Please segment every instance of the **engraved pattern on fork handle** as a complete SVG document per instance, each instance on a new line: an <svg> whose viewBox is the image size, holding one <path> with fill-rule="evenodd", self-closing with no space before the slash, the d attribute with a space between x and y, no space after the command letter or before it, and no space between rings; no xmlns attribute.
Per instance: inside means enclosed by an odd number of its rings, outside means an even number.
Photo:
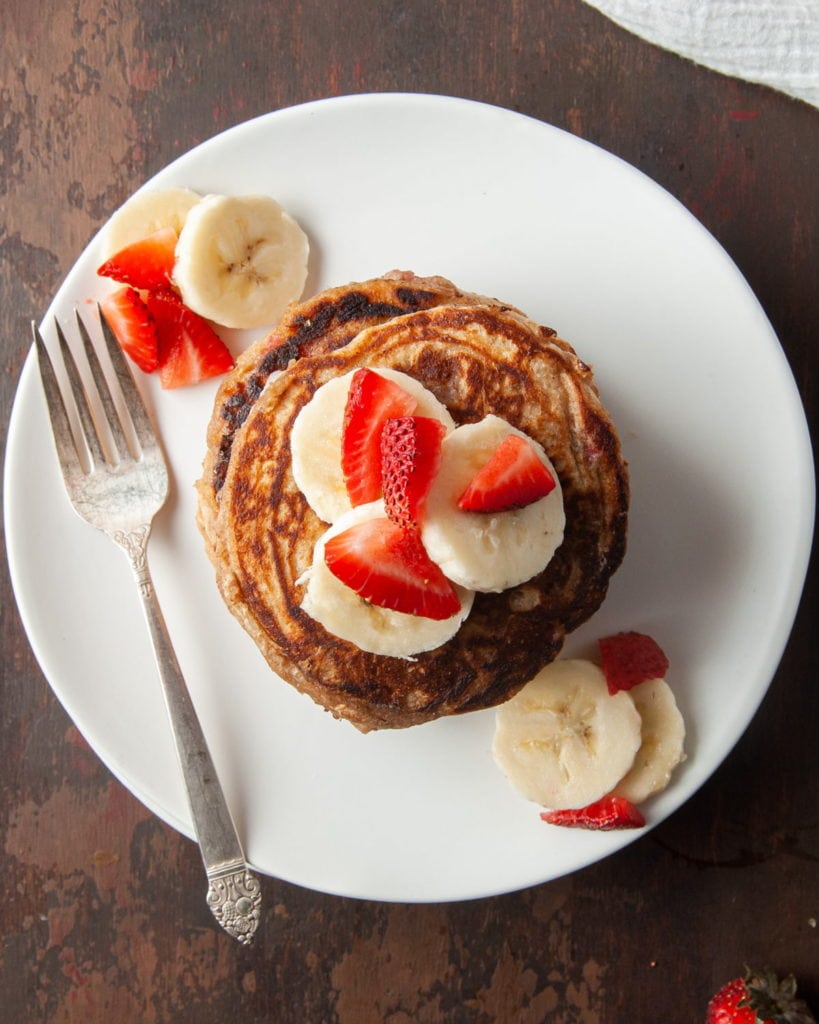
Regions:
<svg viewBox="0 0 819 1024"><path fill-rule="evenodd" d="M128 532L124 531L118 531L114 533L113 538L125 552L129 559L135 579L143 598L150 598L153 593L153 586L147 563L147 543L150 532L150 525L145 525Z"/></svg>
<svg viewBox="0 0 819 1024"><path fill-rule="evenodd" d="M141 526L129 531L119 531L112 536L128 557L138 586L150 632L189 802L196 834L209 882L207 902L217 921L226 932L243 944L250 944L258 926L261 910L261 888L258 878L247 868L243 851L199 722L172 646L160 607L157 601L148 566L146 552L149 527Z"/></svg>
<svg viewBox="0 0 819 1024"><path fill-rule="evenodd" d="M221 926L242 944L249 945L258 926L261 907L261 888L258 879L248 871L243 861L237 861L208 871L209 887L207 897L207 901L214 916Z"/></svg>

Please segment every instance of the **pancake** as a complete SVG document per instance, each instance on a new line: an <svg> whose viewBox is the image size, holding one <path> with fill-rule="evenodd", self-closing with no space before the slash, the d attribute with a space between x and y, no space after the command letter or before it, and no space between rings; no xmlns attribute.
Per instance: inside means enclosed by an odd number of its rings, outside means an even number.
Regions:
<svg viewBox="0 0 819 1024"><path fill-rule="evenodd" d="M303 355L267 382L232 438L229 462L206 540L224 601L254 640L275 673L338 717L349 720L361 731L412 726L448 715L490 707L508 699L559 653L566 635L595 613L625 552L629 483L616 432L600 400L590 367L577 357L569 344L508 306L449 304L394 317L364 329L339 347L317 343L311 355ZM327 526L313 512L292 479L289 437L296 416L322 383L363 366L393 368L416 378L447 406L457 424L476 422L493 412L541 443L555 467L563 490L566 521L564 541L542 574L502 593L477 594L469 618L451 640L410 660L367 653L328 632L300 608L304 590L299 581L311 563L314 545ZM214 488L207 466L200 488L200 515Z"/></svg>
<svg viewBox="0 0 819 1024"><path fill-rule="evenodd" d="M203 533L217 547L220 541L213 534L213 524L218 511L219 495L227 473L234 438L271 376L277 374L295 359L321 352L329 352L344 345L363 329L402 315L444 304L499 304L493 299L462 291L444 277L419 277L410 272L394 270L381 277L327 289L303 302L291 304L275 329L242 353L232 371L223 380L217 393L212 416L207 431L207 449L199 491L198 523Z"/></svg>

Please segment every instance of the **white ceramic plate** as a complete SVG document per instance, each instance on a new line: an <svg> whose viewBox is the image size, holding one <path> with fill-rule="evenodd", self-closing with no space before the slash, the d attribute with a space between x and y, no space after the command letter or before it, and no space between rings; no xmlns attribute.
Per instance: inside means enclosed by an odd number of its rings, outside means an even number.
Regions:
<svg viewBox="0 0 819 1024"><path fill-rule="evenodd" d="M813 515L813 477L806 423L784 354L752 292L723 250L681 205L635 169L567 133L508 111L447 97L381 94L339 98L282 110L228 130L179 159L149 182L150 187L185 185L202 192L270 192L294 214L313 239L310 291L398 268L448 276L466 289L497 295L555 328L592 364L631 466L633 498L628 554L601 612L569 641L569 655L616 629L638 629L655 635L671 657L670 679L689 726L688 759L668 790L645 807L651 826L680 806L716 768L749 723L773 675L792 624L806 570ZM380 900L433 901L471 898L517 889L577 870L646 833L588 833L549 827L509 787L489 755L495 713L478 713L405 731L361 736L276 679L219 599L194 521L194 493L215 384L163 394L152 377L142 379L166 443L176 484L173 499L156 524L149 552L157 590L250 860L261 871L317 890ZM6 528L14 589L34 651L54 691L103 761L154 813L190 836L190 821L141 613L125 559L109 540L80 521L69 508L55 464L35 365L27 360L11 419L6 468ZM68 276L46 317L68 317L74 304L103 294L108 286L94 276L101 252L94 240Z"/></svg>

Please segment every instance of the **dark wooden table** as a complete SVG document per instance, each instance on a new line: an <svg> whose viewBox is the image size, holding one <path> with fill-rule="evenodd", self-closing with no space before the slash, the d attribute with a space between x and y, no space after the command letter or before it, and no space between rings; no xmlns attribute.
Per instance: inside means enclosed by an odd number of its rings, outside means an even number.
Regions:
<svg viewBox="0 0 819 1024"><path fill-rule="evenodd" d="M798 973L805 996L819 1006L819 659L816 654L817 573L811 573L792 637L760 714L711 781L666 823L619 854L567 878L507 896L460 904L388 905L329 897L265 878L265 913L255 947L243 949L216 929L202 900L201 864L195 846L155 818L109 775L57 703L32 656L18 616L3 558L0 740L0 1020L12 1022L255 1022L360 1024L558 1022L665 1024L701 1020L710 992L749 961ZM328 4L325 0L156 0L73 0L45 13L31 0L5 0L2 17L0 296L3 433L28 345L28 320L42 314L67 271L99 225L137 185L194 144L253 115L328 95L387 90L437 92L489 101L558 125L623 157L678 197L722 243L756 291L781 340L815 428L819 329L819 111L772 91L715 74L633 38L577 0L545 0Z"/></svg>

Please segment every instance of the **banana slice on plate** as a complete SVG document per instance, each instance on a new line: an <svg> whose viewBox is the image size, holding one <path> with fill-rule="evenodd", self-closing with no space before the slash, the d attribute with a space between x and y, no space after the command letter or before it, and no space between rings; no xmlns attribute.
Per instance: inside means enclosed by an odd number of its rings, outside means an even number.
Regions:
<svg viewBox="0 0 819 1024"><path fill-rule="evenodd" d="M272 197L263 195L209 195L189 211L177 245L174 281L186 305L205 318L229 328L254 328L276 323L288 303L300 297L306 279L309 243L306 235L299 225Z"/></svg>
<svg viewBox="0 0 819 1024"><path fill-rule="evenodd" d="M345 409L351 382L356 370L321 385L296 417L291 434L292 470L295 482L317 515L325 522L332 523L351 508L342 469L341 450ZM373 366L374 371L399 385L418 402L416 415L437 418L450 430L454 429L454 421L445 406L417 380L399 371Z"/></svg>
<svg viewBox="0 0 819 1024"><path fill-rule="evenodd" d="M661 791L668 785L673 770L685 759L684 744L686 730L683 717L678 708L673 692L664 679L654 679L639 684L628 691L641 717L641 744L631 768L626 775L614 788L615 793L636 804Z"/></svg>
<svg viewBox="0 0 819 1024"><path fill-rule="evenodd" d="M115 212L104 227L101 234L102 245L106 259L127 246L163 228L172 227L180 235L189 212L202 198L200 194L190 189L180 187L154 190L149 189L136 193Z"/></svg>
<svg viewBox="0 0 819 1024"><path fill-rule="evenodd" d="M557 475L542 446L497 416L489 415L478 423L461 426L444 438L440 468L426 501L426 513L421 535L427 551L449 579L467 588L487 592L499 592L524 582L544 569L563 540L565 521L562 493ZM557 485L547 496L522 508L495 513L465 511L458 508L458 501L475 475L490 458L498 446L511 433L527 439L555 479Z"/></svg>
<svg viewBox="0 0 819 1024"><path fill-rule="evenodd" d="M437 620L380 607L365 601L330 572L325 562L324 551L326 541L365 520L385 517L383 500L351 509L337 520L317 542L311 568L296 582L307 587L300 607L329 632L371 653L406 659L427 650L433 650L453 637L471 609L474 593L455 587L461 605L460 612L444 620Z"/></svg>
<svg viewBox="0 0 819 1024"><path fill-rule="evenodd" d="M515 696L498 708L492 752L496 762L516 790L525 798L551 809L582 808L608 794L631 768L641 743L641 719L634 702L626 691L610 695L602 670L592 662L576 659L555 662L545 668Z"/></svg>

